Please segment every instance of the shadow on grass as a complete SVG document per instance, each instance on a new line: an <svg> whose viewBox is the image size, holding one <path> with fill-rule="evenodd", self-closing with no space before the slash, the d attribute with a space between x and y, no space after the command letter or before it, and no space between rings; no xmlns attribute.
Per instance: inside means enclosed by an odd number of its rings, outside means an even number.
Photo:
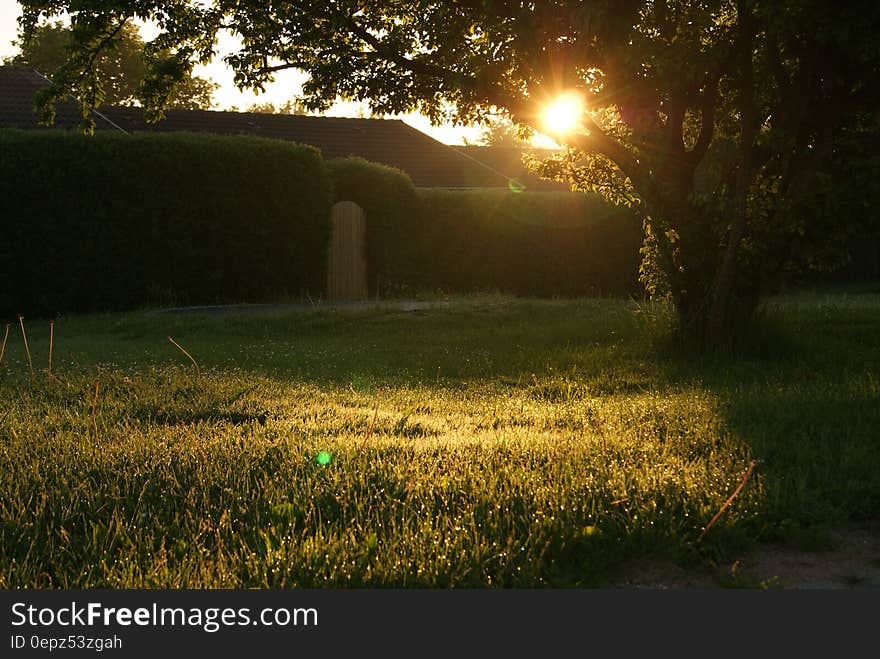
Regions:
<svg viewBox="0 0 880 659"><path fill-rule="evenodd" d="M695 381L717 399L717 413L724 427L739 439L757 461L762 491L762 513L744 526L752 538L785 543L802 550L829 549L827 527L838 525L876 525L880 511L880 304L848 304L845 300L828 298L817 305L810 298L798 305L797 298L765 308L726 354L702 355L668 336L656 342L652 360L661 367L660 381L669 386Z"/></svg>
<svg viewBox="0 0 880 659"><path fill-rule="evenodd" d="M437 390L441 418L452 408L466 410L463 435L525 429L525 437L549 435L554 444L507 455L495 444L486 448L482 463L460 448L463 496L454 514L472 510L472 496L499 497L498 487L508 487L507 502L521 507L514 519L534 526L508 528L491 506L481 524L501 523L497 538L530 538L544 524L549 585L593 583L626 556L668 552L685 561L726 555L759 538L815 545L820 526L880 518L880 331L880 305L786 303L771 307L729 353L706 357L671 339L667 313L634 313L631 303L612 301L534 302L505 300L490 306L468 305L421 312L320 313L267 318L137 318L129 316L79 319L56 323L56 365L62 370L71 362L88 371L101 363L131 374L176 363L180 372L148 381L134 394L119 384L116 413L104 399L103 421L127 418L166 425L209 423L264 425L276 411L272 405L313 406L308 413L290 414L292 429L310 437L374 435L397 442L438 438L442 433L394 409L374 425L368 423L377 389ZM325 488L322 480L301 496L311 507L327 499L329 510L315 509L342 525L336 506L352 503L345 496L369 496L410 487L412 475L393 447L351 478L356 479L393 469L382 482L339 481L331 499L311 498ZM759 460L753 479L700 544L693 529L707 522L732 491L749 459ZM560 502L556 485L569 487L565 494L565 525L558 528L537 515L536 487L542 487L546 502ZM187 362L165 338L170 335L187 348L207 375L204 388L193 386ZM676 481L688 467L712 477L697 485L712 491L693 493ZM86 419L90 409L80 393L59 389L57 407L79 406ZM569 453L588 474L565 475L565 439L572 437L581 443ZM406 494L448 513L449 490L431 494ZM620 438L605 457L603 426L617 419ZM642 501L626 501L636 468L643 470ZM603 528L598 528L587 509L570 510L581 498L596 503ZM26 374L23 353L11 350L7 368ZM495 412L495 401L507 397L518 402L520 411ZM35 330L31 350L45 356L46 343ZM252 397L243 393L251 380L269 383ZM370 511L396 503L387 495L370 504ZM278 466L274 462L261 479L273 484ZM438 481L449 476L450 466L429 474ZM616 478L623 493L600 490ZM617 471L607 474L603 462L617 464ZM665 481L661 477L672 462L677 466ZM288 467L301 462L298 456L281 462ZM428 403L422 413L430 420L434 411ZM488 474L497 481L473 485ZM299 399L289 400L289 390L297 388ZM477 389L484 400L466 394ZM603 437L599 455L595 434ZM219 506L220 495L205 504ZM382 397L383 413L392 404Z"/></svg>

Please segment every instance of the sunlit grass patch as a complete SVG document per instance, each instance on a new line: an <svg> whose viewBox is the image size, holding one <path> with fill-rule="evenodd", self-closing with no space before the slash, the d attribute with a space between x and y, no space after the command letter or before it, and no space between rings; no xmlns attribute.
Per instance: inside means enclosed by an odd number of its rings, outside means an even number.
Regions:
<svg viewBox="0 0 880 659"><path fill-rule="evenodd" d="M224 318L145 318L135 315L57 319L54 330L53 378L40 371L32 380L22 347L9 340L0 373L0 587L46 587L601 586L630 560L660 557L685 564L716 559L762 539L802 536L815 527L876 519L880 508L880 404L880 354L869 328L880 325L880 303L826 314L824 305L797 307L797 334L779 359L761 352L736 360L703 362L660 349L670 319L666 311L617 301L523 301L494 297L454 301L418 314L381 310ZM48 351L48 333L28 325L33 364L40 366ZM753 459L758 463L742 489L707 533L705 528L741 483ZM769 309L767 318L785 328L791 309ZM166 340L173 335L199 363L200 372ZM815 337L836 336L828 345Z"/></svg>

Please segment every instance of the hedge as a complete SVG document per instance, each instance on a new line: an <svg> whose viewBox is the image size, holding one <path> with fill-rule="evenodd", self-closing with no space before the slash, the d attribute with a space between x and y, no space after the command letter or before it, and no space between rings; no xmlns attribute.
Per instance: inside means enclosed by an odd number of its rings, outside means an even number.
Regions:
<svg viewBox="0 0 880 659"><path fill-rule="evenodd" d="M415 188L404 172L355 157L329 161L335 201L352 200L365 209L369 292L407 293L419 290L441 290L454 293L488 290L531 296L621 295L639 292L638 273L642 235L641 223L631 213L609 206L596 196L561 192L519 192L485 189L464 191Z"/></svg>
<svg viewBox="0 0 880 659"><path fill-rule="evenodd" d="M70 311L117 310L158 303L198 304L267 299L282 295L321 291L329 230L330 180L317 149L269 139L176 133L80 135L72 132L4 130L0 132L0 197L2 201L0 253L0 314L51 314Z"/></svg>
<svg viewBox="0 0 880 659"><path fill-rule="evenodd" d="M420 247L424 268L412 274L416 286L455 291L490 290L528 296L624 295L639 292L638 273L642 235L641 223L630 213L608 205L596 196L567 192L449 191L420 189L422 234Z"/></svg>

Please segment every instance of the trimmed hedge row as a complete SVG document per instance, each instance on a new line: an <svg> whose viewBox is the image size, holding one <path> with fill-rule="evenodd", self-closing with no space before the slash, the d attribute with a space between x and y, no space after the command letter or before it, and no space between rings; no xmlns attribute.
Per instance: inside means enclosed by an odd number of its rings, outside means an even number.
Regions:
<svg viewBox="0 0 880 659"><path fill-rule="evenodd" d="M538 297L630 294L638 291L639 250L642 240L641 223L633 214L608 205L597 197L578 193L486 191L463 192L420 189L422 231L419 240L423 269L412 274L416 287L438 288L451 291L491 290L519 295Z"/></svg>
<svg viewBox="0 0 880 659"><path fill-rule="evenodd" d="M51 314L67 311L120 310L154 303L193 304L266 299L305 291L320 292L323 282L331 191L325 165L316 149L268 139L187 134L98 134L86 137L72 132L0 130L0 237L0 314Z"/></svg>
<svg viewBox="0 0 880 659"><path fill-rule="evenodd" d="M368 281L370 293L405 294L420 290L455 292L494 291L531 296L642 295L645 291L638 278L643 232L640 220L628 211L610 206L596 196L557 192L516 192L500 190L477 190L461 191L415 188L408 176L400 170L353 157L328 161L337 200L352 200L366 210ZM878 244L870 239L850 245L852 262L832 273L824 272L798 276L797 281L857 281L877 278L880 267Z"/></svg>
<svg viewBox="0 0 880 659"><path fill-rule="evenodd" d="M329 161L328 165L334 181L334 199L354 201L364 208L367 219L367 260L370 291L397 293L422 289L461 292L491 290L521 295L536 296L619 295L641 291L638 279L642 230L640 222L632 214L611 207L595 196L558 192L514 192L503 190L453 191L415 188L404 172L356 158Z"/></svg>
<svg viewBox="0 0 880 659"><path fill-rule="evenodd" d="M420 289L459 292L490 290L533 296L615 295L636 292L641 228L636 219L590 196L566 193L417 190L404 172L353 157L323 162L317 150L276 140L177 133L79 135L71 132L1 130L0 135L0 281L0 316L117 310L157 304L199 304L276 299L283 296L323 291L331 200L354 200L367 214L367 258L370 293L409 293Z"/></svg>

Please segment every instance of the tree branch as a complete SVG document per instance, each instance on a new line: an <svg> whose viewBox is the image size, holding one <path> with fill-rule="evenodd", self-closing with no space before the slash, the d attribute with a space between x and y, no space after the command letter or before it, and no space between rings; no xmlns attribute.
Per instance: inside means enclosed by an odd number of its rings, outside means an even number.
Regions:
<svg viewBox="0 0 880 659"><path fill-rule="evenodd" d="M667 120L665 130L666 134L667 150L673 157L678 158L684 154L685 150L683 139L683 125L686 113L687 105L682 96L672 94L668 102L664 104L666 110Z"/></svg>
<svg viewBox="0 0 880 659"><path fill-rule="evenodd" d="M720 76L712 80L702 92L699 105L700 113L700 132L694 146L689 153L689 158L694 166L702 160L706 153L714 135L714 126L716 107L718 100L718 88L720 80Z"/></svg>
<svg viewBox="0 0 880 659"><path fill-rule="evenodd" d="M656 208L662 205L662 196L658 190L656 184L647 168L636 156L615 140L604 133L601 128L588 114L584 112L584 123L589 133L578 133L569 138L568 143L583 151L591 151L599 153L607 157L614 162L623 173L631 180L641 196L651 205Z"/></svg>
<svg viewBox="0 0 880 659"><path fill-rule="evenodd" d="M330 8L330 13L336 18L344 22L349 31L371 47L380 55L412 72L447 79L451 77L452 72L445 68L423 62L417 61L407 57L395 49L389 47L380 39L358 23L353 17L334 8ZM308 13L314 6L293 0L289 4L304 13Z"/></svg>
<svg viewBox="0 0 880 659"><path fill-rule="evenodd" d="M113 31L102 38L97 45L91 52L89 59L77 79L76 84L82 81L88 71L92 70L96 60L101 51L114 39L128 22L128 17L122 19Z"/></svg>
<svg viewBox="0 0 880 659"><path fill-rule="evenodd" d="M302 63L292 62L284 62L283 64L257 68L254 72L259 75L268 74L284 70L299 68L303 66Z"/></svg>
<svg viewBox="0 0 880 659"><path fill-rule="evenodd" d="M704 81L700 95L699 106L701 117L700 133L694 146L688 154L694 166L703 159L714 136L714 123L718 101L720 81L737 62L737 49L733 47L722 57L717 69L711 72Z"/></svg>

